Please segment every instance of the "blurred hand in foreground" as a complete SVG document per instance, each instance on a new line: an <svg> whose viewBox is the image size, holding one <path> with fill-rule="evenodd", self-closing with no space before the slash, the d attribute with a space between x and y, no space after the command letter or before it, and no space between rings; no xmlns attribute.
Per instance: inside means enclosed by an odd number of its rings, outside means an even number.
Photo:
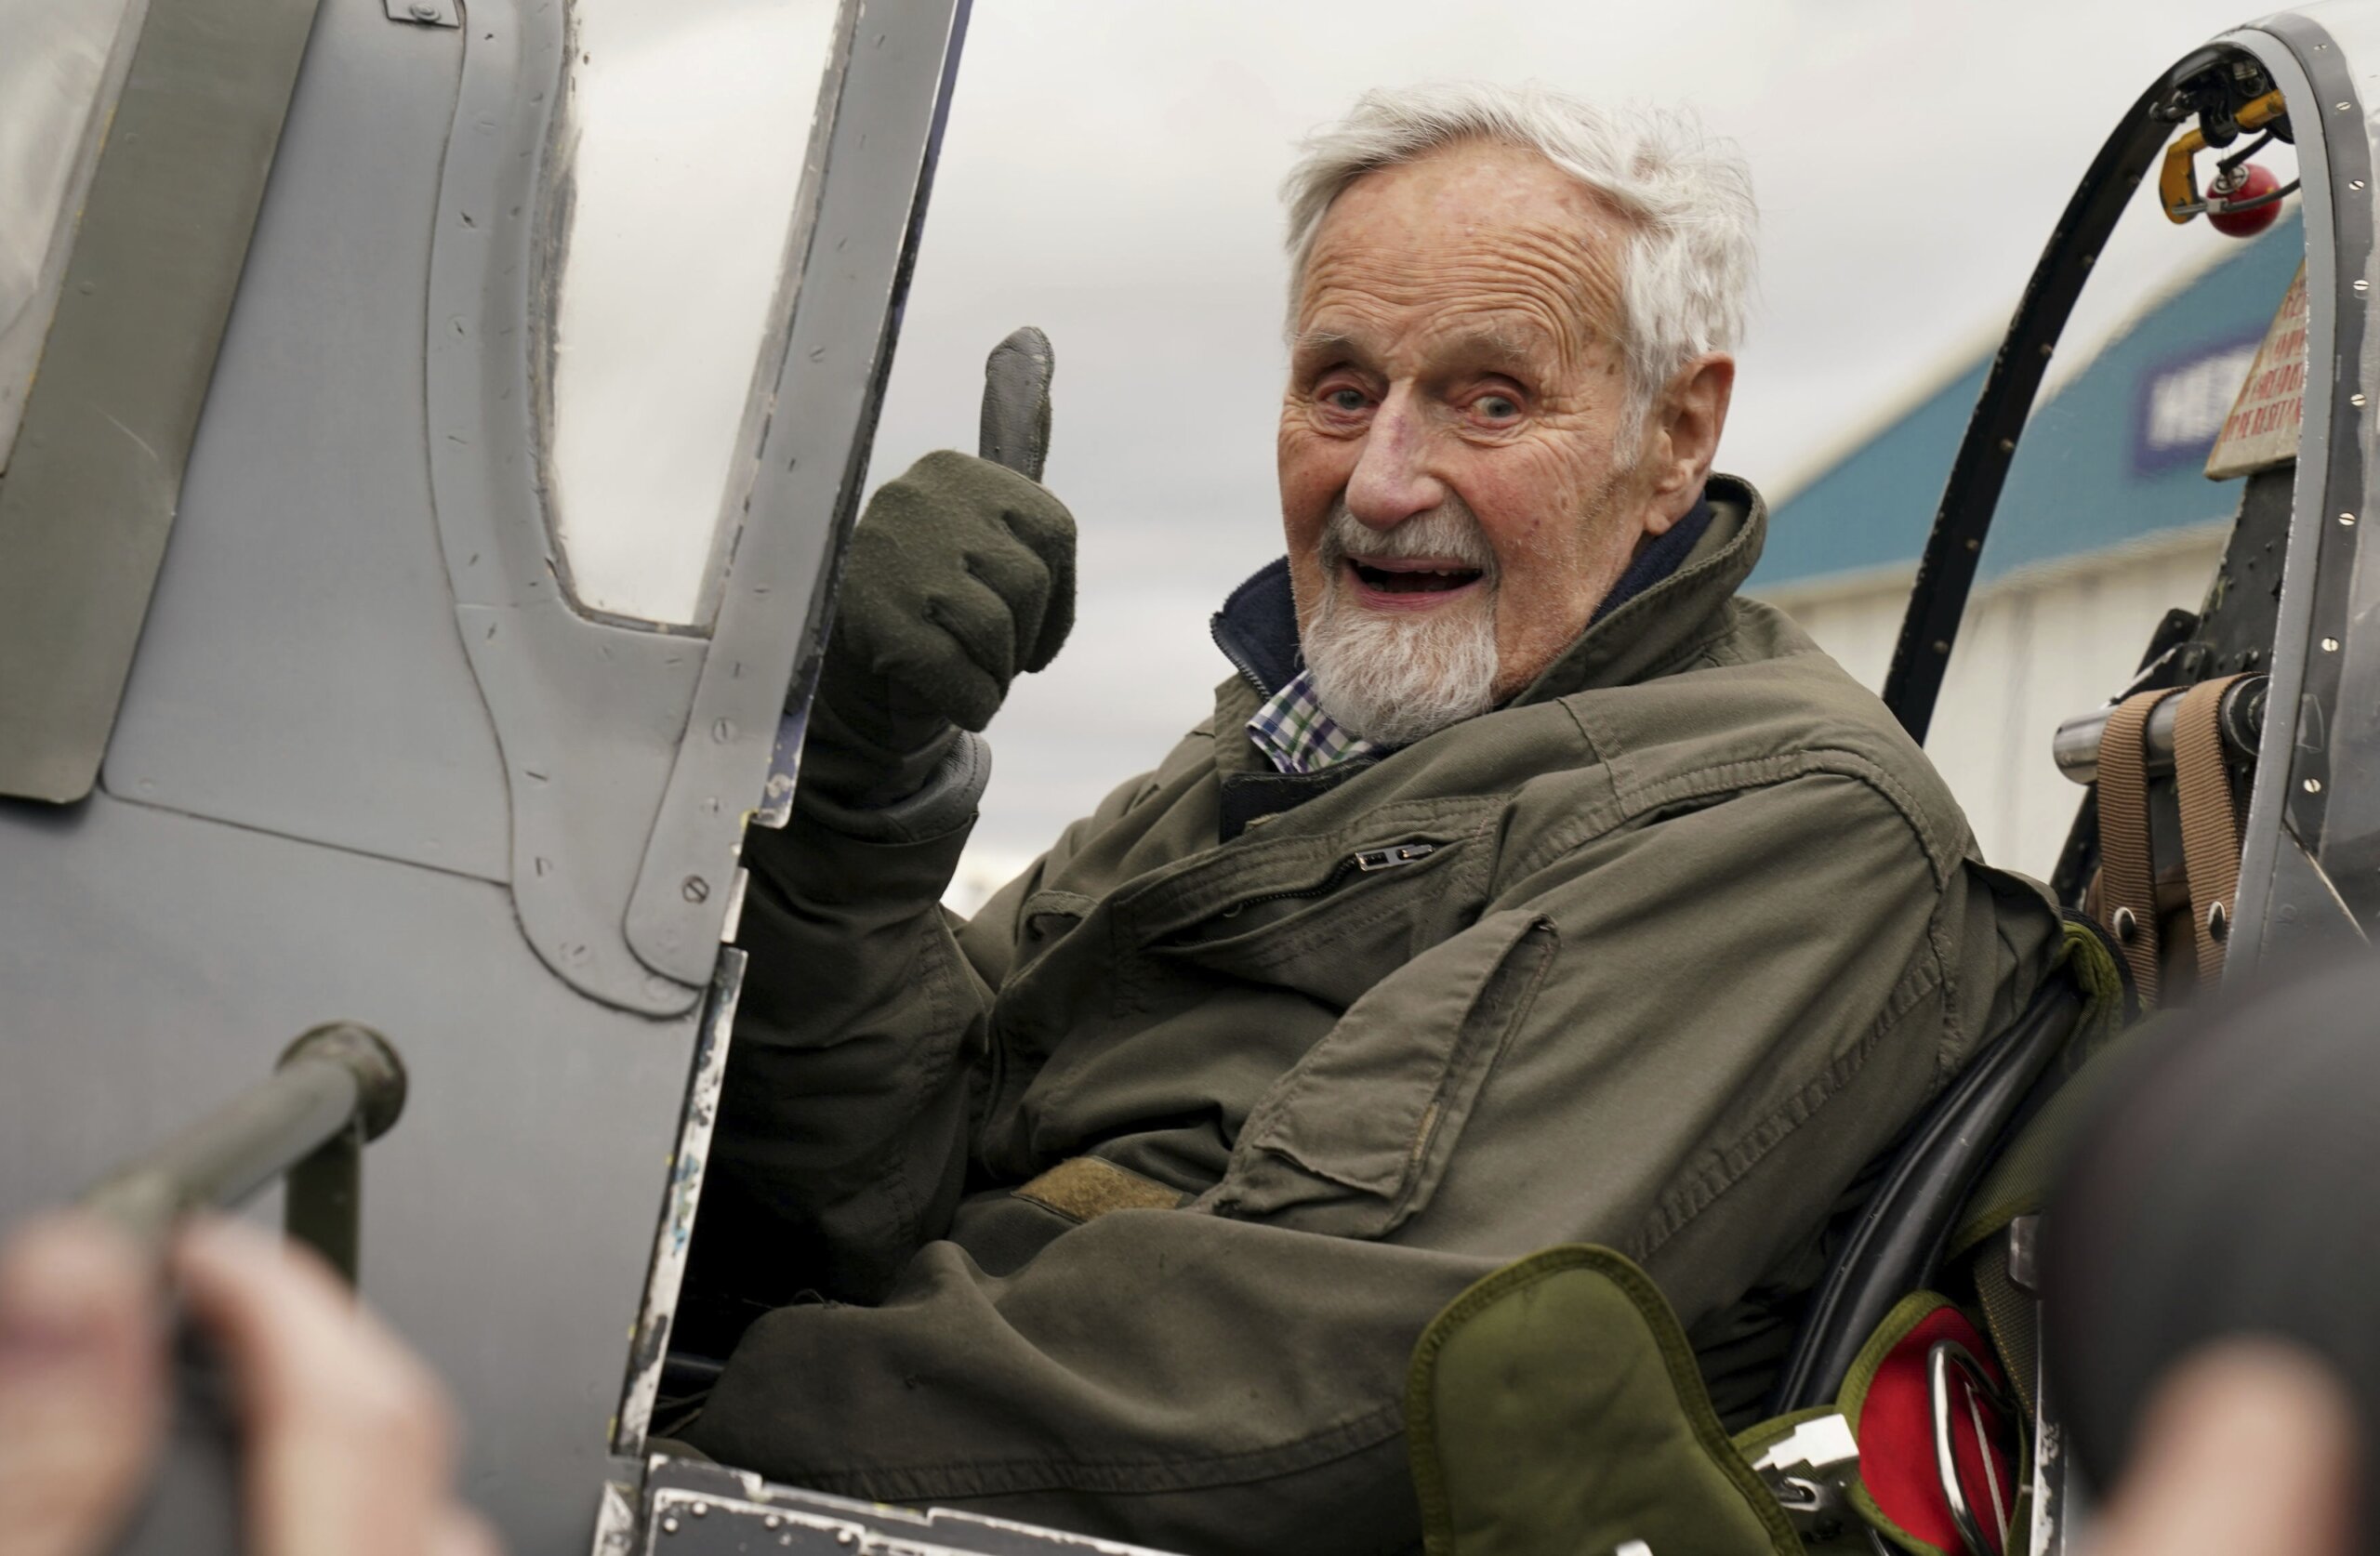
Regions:
<svg viewBox="0 0 2380 1556"><path fill-rule="evenodd" d="M236 1395L252 1556L495 1556L495 1539L452 1494L456 1434L453 1411L438 1380L308 1252L237 1222L202 1220L177 1239L169 1268L187 1312L221 1354ZM131 1244L92 1219L61 1214L20 1229L0 1250L0 1556L93 1556L118 1534L141 1495L168 1410L165 1304L152 1272Z"/></svg>
<svg viewBox="0 0 2380 1556"><path fill-rule="evenodd" d="M2090 1531L2083 1556L2349 1556L2355 1550L2355 1482L2360 1461L2356 1427L2347 1393L2327 1369L2300 1352L2274 1342L2238 1340L2212 1347L2177 1366L2149 1404L2129 1469Z"/></svg>

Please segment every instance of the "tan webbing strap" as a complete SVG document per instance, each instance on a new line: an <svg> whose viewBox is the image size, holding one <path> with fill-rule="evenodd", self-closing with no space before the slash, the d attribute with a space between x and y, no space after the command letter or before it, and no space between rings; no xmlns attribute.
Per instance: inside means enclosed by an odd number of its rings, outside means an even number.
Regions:
<svg viewBox="0 0 2380 1556"><path fill-rule="evenodd" d="M1086 1156L1066 1159L1011 1193L1080 1223L1119 1209L1177 1208L1194 1196L1102 1158Z"/></svg>
<svg viewBox="0 0 2380 1556"><path fill-rule="evenodd" d="M2097 765L2097 806L2101 863L2100 904L2102 917L2124 955L2143 1011L2156 1008L2159 991L2159 939L2149 803L2145 729L2151 711L2177 689L2140 692L2120 704L2110 714L2102 732Z"/></svg>
<svg viewBox="0 0 2380 1556"><path fill-rule="evenodd" d="M2241 837L2220 729L2220 706L2224 694L2239 676L2199 683L2187 692L2177 712L2175 740L2175 772L2185 866L2188 883L2200 988L2210 992L2221 976L2239 877Z"/></svg>

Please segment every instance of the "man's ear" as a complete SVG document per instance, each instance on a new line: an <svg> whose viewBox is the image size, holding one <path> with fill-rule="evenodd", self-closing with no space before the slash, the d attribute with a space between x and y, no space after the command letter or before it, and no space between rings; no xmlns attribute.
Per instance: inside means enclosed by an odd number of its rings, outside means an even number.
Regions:
<svg viewBox="0 0 2380 1556"><path fill-rule="evenodd" d="M1691 511L1710 473L1730 403L1736 366L1731 355L1713 352L1692 360L1673 379L1655 405L1646 473L1649 479L1646 529L1659 535Z"/></svg>

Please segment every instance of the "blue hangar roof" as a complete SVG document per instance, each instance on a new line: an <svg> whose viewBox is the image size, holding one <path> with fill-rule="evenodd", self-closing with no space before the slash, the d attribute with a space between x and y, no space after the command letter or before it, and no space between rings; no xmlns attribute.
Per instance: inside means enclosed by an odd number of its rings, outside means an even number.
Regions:
<svg viewBox="0 0 2380 1556"><path fill-rule="evenodd" d="M2272 230L2220 260L2133 322L2033 416L2002 499L1977 576L1983 582L2028 565L2094 552L2162 531L2231 517L2237 508L2239 481L2212 482L2202 476L2203 463L2254 353L2303 255L2301 222L2294 211ZM1992 356L1987 349L1937 389L1840 458L1776 508L1764 557L1748 586L1752 590L1915 564Z"/></svg>

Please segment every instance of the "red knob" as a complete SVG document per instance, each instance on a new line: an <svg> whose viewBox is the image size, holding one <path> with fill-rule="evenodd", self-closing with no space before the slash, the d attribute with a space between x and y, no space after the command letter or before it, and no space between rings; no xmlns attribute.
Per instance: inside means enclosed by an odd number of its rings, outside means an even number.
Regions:
<svg viewBox="0 0 2380 1556"><path fill-rule="evenodd" d="M2276 176L2259 165L2250 164L2240 169L2236 187L2225 189L2220 181L2210 191L2208 218L2212 226L2227 235L2241 238L2253 237L2269 228L2281 214L2281 201L2275 200L2244 211L2228 208L2272 194L2280 186Z"/></svg>

